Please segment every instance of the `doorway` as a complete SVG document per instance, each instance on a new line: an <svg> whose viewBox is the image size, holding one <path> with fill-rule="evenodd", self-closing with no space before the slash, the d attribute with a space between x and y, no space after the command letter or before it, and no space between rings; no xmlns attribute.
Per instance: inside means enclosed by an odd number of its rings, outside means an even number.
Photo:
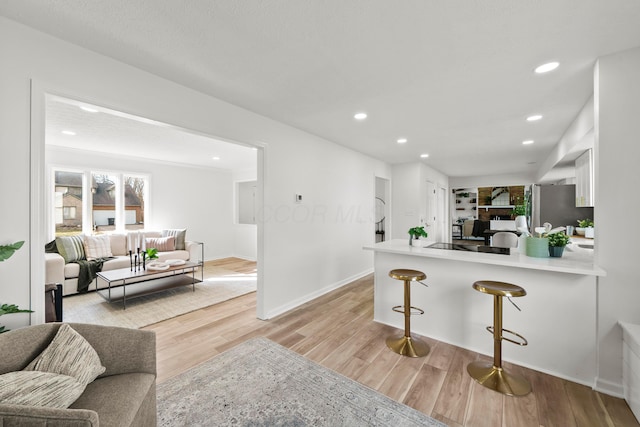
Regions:
<svg viewBox="0 0 640 427"><path fill-rule="evenodd" d="M390 190L390 181L387 179L379 177L375 177L375 189L374 212L374 223L375 227L374 234L374 242L377 243L385 241L390 234L389 224L391 224L390 217L390 199L389 194Z"/></svg>
<svg viewBox="0 0 640 427"><path fill-rule="evenodd" d="M128 114L100 107L100 103L93 100L89 102L73 100L62 95L51 95L51 93L62 93L58 90L52 90L34 81L32 87L32 115L31 162L34 168L31 190L32 195L31 218L32 253L30 259L32 275L31 286L31 307L36 311L32 318L32 324L44 323L44 302L43 283L45 283L45 266L42 260L42 252L37 248L43 248L50 239L57 215L52 214L55 201L50 190L54 184L51 172L51 160L47 153L47 142L51 134L61 134L60 129L51 129L52 120L48 110L49 104L52 100L64 100L67 108L81 109L87 114L94 114L104 119L110 111L119 120L123 120ZM254 165L254 175L259 193L258 202L262 204L262 167L264 146L260 145L255 146L216 138L169 124L138 117L138 122L147 126L157 125L157 129L150 132L157 141L158 134L164 131L179 132L185 137L180 140L192 137L202 140L210 139L230 147L242 147L246 150L250 150ZM146 151L145 157L152 163L161 164L170 162L162 159L150 159L154 152L163 150L161 143L145 148L141 142L129 146ZM115 143L103 144L103 151L96 150L96 158L109 157L112 152L117 152ZM257 293L258 318L262 309L262 283L260 271L257 275ZM90 140L87 135L76 132L75 136L65 132L65 136L72 137L84 144L84 152ZM59 148L77 160L79 149L59 143ZM155 224L171 224L162 217L167 210L157 209L160 215L155 215ZM258 231L253 233L253 239L261 241L261 224L257 224ZM262 251L257 250L252 262L260 264ZM176 159L187 150L181 145L180 150L174 150ZM132 155L129 159L133 165L141 156ZM150 206L159 200L156 193L150 199ZM193 230L192 239L198 240L200 232ZM162 191L171 194L173 190L162 185ZM159 182L152 174L151 184ZM120 170L129 170L132 166L122 166ZM260 248L259 242L254 242L251 246ZM154 216L152 212L147 219L150 223ZM60 155L54 163L60 165ZM232 209L233 202L229 200L229 209ZM131 127L127 127L126 132L132 133ZM207 155L208 160L216 160Z"/></svg>
<svg viewBox="0 0 640 427"><path fill-rule="evenodd" d="M434 242L447 242L448 237L446 232L447 228L446 212L447 200L447 190L446 188L431 181L426 181L426 208L424 226L428 234L427 241Z"/></svg>

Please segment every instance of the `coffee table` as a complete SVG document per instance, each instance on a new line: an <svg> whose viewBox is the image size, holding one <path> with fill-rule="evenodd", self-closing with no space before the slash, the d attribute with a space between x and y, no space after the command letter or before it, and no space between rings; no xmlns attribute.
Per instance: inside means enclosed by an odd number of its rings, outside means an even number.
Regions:
<svg viewBox="0 0 640 427"><path fill-rule="evenodd" d="M100 289L96 292L110 303L118 302L122 301L123 309L126 309L126 300L132 298L149 294L159 292L178 287L191 285L194 292L195 290L195 284L202 281L197 279L195 273L197 268L203 264L186 261L183 265L172 266L165 270L157 270L143 269L135 271L129 268L103 271L97 273L98 279L107 282L107 288Z"/></svg>

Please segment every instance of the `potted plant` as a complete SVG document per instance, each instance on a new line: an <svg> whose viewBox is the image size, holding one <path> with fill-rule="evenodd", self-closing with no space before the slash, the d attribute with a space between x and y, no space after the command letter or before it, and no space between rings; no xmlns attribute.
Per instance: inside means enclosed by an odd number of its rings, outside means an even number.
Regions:
<svg viewBox="0 0 640 427"><path fill-rule="evenodd" d="M4 261L11 257L14 253L16 251L21 248L25 241L21 241L8 245L0 245L0 262ZM29 313L33 310L27 310L21 309L17 306L12 304L0 304L0 316L5 314L22 313ZM0 325L0 333L9 331L2 325Z"/></svg>
<svg viewBox="0 0 640 427"><path fill-rule="evenodd" d="M577 234L581 236L589 237L593 238L593 230L594 224L593 220L586 218L588 219L581 220L577 220L578 226L576 229ZM590 229L587 233L587 228L591 228L591 231ZM588 233L590 236L585 235Z"/></svg>
<svg viewBox="0 0 640 427"><path fill-rule="evenodd" d="M149 260L153 260L158 258L158 250L155 248L147 248L145 252L146 259Z"/></svg>
<svg viewBox="0 0 640 427"><path fill-rule="evenodd" d="M547 236L549 248L549 257L561 257L563 253L565 246L569 243L570 237L563 232L558 232L550 234Z"/></svg>
<svg viewBox="0 0 640 427"><path fill-rule="evenodd" d="M419 238L422 237L428 237L428 233L425 231L423 226L422 226L410 228L407 233L410 235L409 244L413 246L420 246Z"/></svg>

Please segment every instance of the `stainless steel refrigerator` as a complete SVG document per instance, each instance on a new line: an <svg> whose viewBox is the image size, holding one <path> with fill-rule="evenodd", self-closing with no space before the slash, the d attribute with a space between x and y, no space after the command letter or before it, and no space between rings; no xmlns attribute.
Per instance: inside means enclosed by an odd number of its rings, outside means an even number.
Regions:
<svg viewBox="0 0 640 427"><path fill-rule="evenodd" d="M593 219L594 207L576 207L575 198L576 196L575 185L544 185L536 184L532 186L530 195L531 211L530 231L546 222L550 223L553 227L568 226L577 227L577 220L589 218Z"/></svg>

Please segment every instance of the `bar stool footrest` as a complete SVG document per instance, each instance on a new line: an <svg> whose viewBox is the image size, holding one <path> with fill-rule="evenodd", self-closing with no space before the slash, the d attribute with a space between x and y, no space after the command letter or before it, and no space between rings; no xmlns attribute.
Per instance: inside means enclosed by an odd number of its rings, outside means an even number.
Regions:
<svg viewBox="0 0 640 427"><path fill-rule="evenodd" d="M503 328L502 330L503 334L505 332L513 335L521 339L521 341L516 341L516 340L505 337L501 334L501 339L521 346L526 346L528 345L528 341L521 335L517 333L510 330L506 329ZM494 327L492 326L487 326L486 329L488 331L493 335L494 333Z"/></svg>
<svg viewBox="0 0 640 427"><path fill-rule="evenodd" d="M425 311L417 307L411 306L410 309L410 315L422 315L426 312ZM405 313L404 306L400 305L392 307L394 308L391 309L396 312L404 314Z"/></svg>

